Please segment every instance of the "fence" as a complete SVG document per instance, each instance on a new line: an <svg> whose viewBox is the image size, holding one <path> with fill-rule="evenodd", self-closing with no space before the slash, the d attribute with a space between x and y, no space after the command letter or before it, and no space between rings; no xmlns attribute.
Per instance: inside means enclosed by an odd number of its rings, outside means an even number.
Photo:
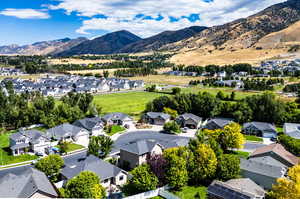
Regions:
<svg viewBox="0 0 300 199"><path fill-rule="evenodd" d="M163 188L158 188L158 189L146 192L131 196L130 196L123 199L145 199L152 198L158 196L160 196L167 199L180 199L180 198L173 194L167 191L168 187L161 187Z"/></svg>

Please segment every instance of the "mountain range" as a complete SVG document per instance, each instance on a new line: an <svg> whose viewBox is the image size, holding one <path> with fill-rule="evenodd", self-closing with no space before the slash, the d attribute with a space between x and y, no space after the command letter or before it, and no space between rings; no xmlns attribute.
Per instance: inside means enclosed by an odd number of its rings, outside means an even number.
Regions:
<svg viewBox="0 0 300 199"><path fill-rule="evenodd" d="M48 42L39 42L31 45L21 46L14 45L8 46L0 46L0 54L47 54L59 56L68 56L84 54L102 54L125 53L133 53L151 51L171 51L176 53L173 60L179 60L193 64L204 59L203 55L217 61L222 56L234 57L237 56L242 59L244 55L247 59L255 56L265 58L277 55L287 51L291 46L300 44L300 0L288 0L288 1L274 5L254 15L221 25L210 27L203 27L195 26L175 31L166 31L148 38L143 39L125 30L109 33L103 36L90 40L83 38L79 38L72 40L67 38ZM232 63L236 60L232 58Z"/></svg>

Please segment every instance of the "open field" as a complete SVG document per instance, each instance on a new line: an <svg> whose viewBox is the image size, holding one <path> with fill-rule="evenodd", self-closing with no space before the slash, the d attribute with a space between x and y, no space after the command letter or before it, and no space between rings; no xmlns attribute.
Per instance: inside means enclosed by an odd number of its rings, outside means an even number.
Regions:
<svg viewBox="0 0 300 199"><path fill-rule="evenodd" d="M94 102L99 105L103 108L102 113L117 112L122 112L128 114L132 116L137 116L137 117L142 113L140 112L144 111L147 103L160 96L165 95L163 94L158 93L142 92L130 92L126 93L120 93L110 94L98 95L94 97Z"/></svg>
<svg viewBox="0 0 300 199"><path fill-rule="evenodd" d="M73 74L85 74L89 73L96 74L103 74L104 71L108 71L110 76L113 76L114 71L119 70L117 69L96 69L92 70L86 69L88 70L79 70L67 71L68 73Z"/></svg>
<svg viewBox="0 0 300 199"><path fill-rule="evenodd" d="M7 78L15 78L28 79L35 80L39 78L46 77L46 74L33 74L29 75L25 75L11 76L0 76L0 80Z"/></svg>
<svg viewBox="0 0 300 199"><path fill-rule="evenodd" d="M150 76L140 77L132 77L128 79L135 80L142 80L146 83L151 84L160 84L175 85L179 85L177 86L184 85L188 85L191 80L201 80L205 77L196 77L180 76L162 75L148 75Z"/></svg>
<svg viewBox="0 0 300 199"><path fill-rule="evenodd" d="M63 58L61 59L51 59L47 60L48 63L52 65L61 64L91 64L104 63L108 63L114 61L112 60L101 60L103 59L95 60L85 60L81 59L67 58Z"/></svg>

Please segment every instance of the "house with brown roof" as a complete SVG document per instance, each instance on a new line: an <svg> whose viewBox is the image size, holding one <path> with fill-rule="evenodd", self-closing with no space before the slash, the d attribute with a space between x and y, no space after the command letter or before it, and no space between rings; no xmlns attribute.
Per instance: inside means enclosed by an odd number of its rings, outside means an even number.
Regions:
<svg viewBox="0 0 300 199"><path fill-rule="evenodd" d="M275 143L270 145L256 149L250 156L249 159L257 161L260 161L265 163L269 162L269 164L280 164L285 167L288 168L296 165L300 163L299 158L294 155L286 150L281 144L280 144Z"/></svg>

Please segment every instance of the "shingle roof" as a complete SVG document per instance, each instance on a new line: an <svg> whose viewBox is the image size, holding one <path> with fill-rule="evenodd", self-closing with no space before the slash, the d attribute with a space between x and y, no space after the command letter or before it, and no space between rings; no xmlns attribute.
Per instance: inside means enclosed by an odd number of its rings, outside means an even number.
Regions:
<svg viewBox="0 0 300 199"><path fill-rule="evenodd" d="M277 132L275 126L269 123L261 122L251 122L249 123L245 123L243 126L243 128L246 128L252 125L256 127L258 130L262 131L266 131Z"/></svg>
<svg viewBox="0 0 300 199"><path fill-rule="evenodd" d="M142 155L151 152L152 150L158 143L156 142L144 140L140 140L133 143L131 143L122 147L121 146L121 150L130 152L131 153L137 154L138 155Z"/></svg>
<svg viewBox="0 0 300 199"><path fill-rule="evenodd" d="M47 130L47 135L56 139L60 139L66 137L72 136L76 136L79 132L84 131L88 134L88 131L82 128L66 123L61 125L60 125L53 128Z"/></svg>
<svg viewBox="0 0 300 199"><path fill-rule="evenodd" d="M117 112L115 113L110 113L103 116L102 118L104 121L115 120L123 120L129 118L131 118L126 114Z"/></svg>
<svg viewBox="0 0 300 199"><path fill-rule="evenodd" d="M162 119L166 120L170 119L170 115L165 113L159 112L147 112L146 115L150 118L154 119L159 118L164 118Z"/></svg>
<svg viewBox="0 0 300 199"><path fill-rule="evenodd" d="M91 131L94 127L98 125L103 123L104 122L100 119L102 118L96 117L92 118L87 118L75 121L73 124L73 125L84 128Z"/></svg>
<svg viewBox="0 0 300 199"><path fill-rule="evenodd" d="M284 133L285 133L291 137L295 138L296 139L300 139L300 124L292 123L285 123L283 129L284 129Z"/></svg>
<svg viewBox="0 0 300 199"><path fill-rule="evenodd" d="M101 181L114 177L121 172L126 172L121 169L111 164L92 155L88 155L84 160L80 160L77 162L73 164L67 165L62 169L61 174L67 178L68 179L70 179L78 175L80 172L85 171L91 171L95 173L100 177Z"/></svg>
<svg viewBox="0 0 300 199"><path fill-rule="evenodd" d="M212 118L214 119L210 119L207 123L204 128L206 128L210 129L210 125L213 124L217 125L219 127L217 128L222 128L231 123L232 121L233 123L233 119L229 118Z"/></svg>
<svg viewBox="0 0 300 199"><path fill-rule="evenodd" d="M253 157L269 153L270 152L272 152L276 154L288 162L293 165L297 165L299 162L299 158L295 156L286 150L285 149L281 144L277 144L276 143L256 149L250 156L251 157Z"/></svg>
<svg viewBox="0 0 300 199"><path fill-rule="evenodd" d="M277 166L266 164L262 162L258 161L250 160L252 159L247 160L245 159L241 159L240 166L241 170L243 170L258 174L275 178L279 178L283 176L285 174L286 170L285 168Z"/></svg>
<svg viewBox="0 0 300 199"><path fill-rule="evenodd" d="M49 140L48 136L41 132L37 130L30 130L24 131L22 130L18 132L11 135L10 138L11 139L15 141L19 140L20 139L25 139L27 138L29 142L29 143L28 143L23 143L10 146L10 147L12 150L20 148L24 148L29 146L29 144L30 142L31 144L35 144L39 143L39 139L42 137L46 139L47 140Z"/></svg>
<svg viewBox="0 0 300 199"><path fill-rule="evenodd" d="M197 123L198 123L202 121L202 118L190 113L186 113L184 114L179 116L179 118L183 118L185 121L191 119Z"/></svg>
<svg viewBox="0 0 300 199"><path fill-rule="evenodd" d="M17 175L10 173L4 176L0 179L0 197L5 198L28 198L38 191L48 194L54 197L58 196L55 189L48 179L44 173L33 168L30 168L21 174Z"/></svg>
<svg viewBox="0 0 300 199"><path fill-rule="evenodd" d="M236 179L230 180L226 182L222 182L220 181L214 180L208 188L208 193L212 195L217 196L224 199L255 199L258 197L264 197L265 193L265 191L253 181L247 178L242 178L240 179Z"/></svg>

